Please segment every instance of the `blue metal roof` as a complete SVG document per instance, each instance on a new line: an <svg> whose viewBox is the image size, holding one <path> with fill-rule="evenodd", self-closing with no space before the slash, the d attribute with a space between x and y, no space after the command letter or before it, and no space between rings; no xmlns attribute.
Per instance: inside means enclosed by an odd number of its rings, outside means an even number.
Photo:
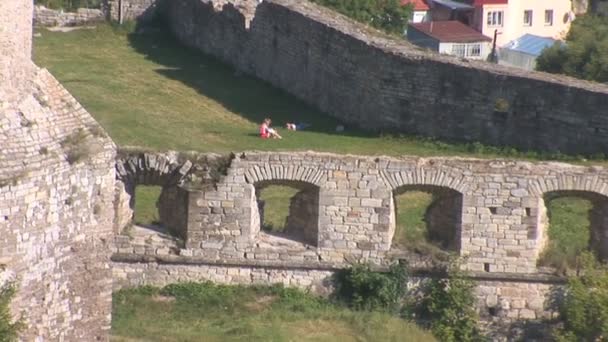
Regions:
<svg viewBox="0 0 608 342"><path fill-rule="evenodd" d="M466 9L470 9L470 10L474 9L474 7L467 4L449 0L433 0L433 3L436 3L444 6L452 10Z"/></svg>
<svg viewBox="0 0 608 342"><path fill-rule="evenodd" d="M551 38L542 37L530 34L526 34L510 42L503 46L504 48L528 54L534 56L539 56L544 49L553 45L557 41Z"/></svg>

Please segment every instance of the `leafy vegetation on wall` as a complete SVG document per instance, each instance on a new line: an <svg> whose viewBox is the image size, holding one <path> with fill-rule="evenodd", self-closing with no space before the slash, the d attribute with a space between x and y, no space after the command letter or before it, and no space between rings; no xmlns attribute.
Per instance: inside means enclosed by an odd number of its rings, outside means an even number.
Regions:
<svg viewBox="0 0 608 342"><path fill-rule="evenodd" d="M407 26L409 20L412 14L413 8L410 4L406 5L402 5L400 0L311 0L311 1L333 9L353 19L393 34L403 34Z"/></svg>
<svg viewBox="0 0 608 342"><path fill-rule="evenodd" d="M10 302L15 295L16 289L12 284L8 284L0 287L0 342L7 342L16 341L18 337L19 332L23 329L23 323L20 321L14 322L11 315L9 307Z"/></svg>
<svg viewBox="0 0 608 342"><path fill-rule="evenodd" d="M608 334L608 269L606 265L598 262L596 257L590 253L585 253L578 259L581 267L579 274L570 278L566 287L563 301L560 306L560 317L564 325L554 333L557 341L605 341Z"/></svg>
<svg viewBox="0 0 608 342"><path fill-rule="evenodd" d="M483 338L478 328L478 316L475 310L475 297L474 292L475 284L471 279L467 277L465 272L460 270L460 264L458 260L454 259L450 263L447 269L447 277L443 278L436 278L432 279L424 291L424 297L422 301L422 306L423 316L427 318L430 322L431 331L439 340L447 342L466 341L482 341Z"/></svg>
<svg viewBox="0 0 608 342"><path fill-rule="evenodd" d="M608 82L608 17L590 16L583 16L574 21L566 38L565 44L559 42L544 50L537 60L537 70L555 73L560 73L579 78L601 82Z"/></svg>

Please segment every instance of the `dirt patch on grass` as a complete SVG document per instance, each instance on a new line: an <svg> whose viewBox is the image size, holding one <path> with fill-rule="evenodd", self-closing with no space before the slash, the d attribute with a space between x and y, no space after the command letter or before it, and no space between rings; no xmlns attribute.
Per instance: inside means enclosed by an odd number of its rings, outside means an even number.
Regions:
<svg viewBox="0 0 608 342"><path fill-rule="evenodd" d="M151 299L153 302L166 303L174 302L175 301L175 297L159 295L154 295Z"/></svg>
<svg viewBox="0 0 608 342"><path fill-rule="evenodd" d="M286 324L291 336L294 336L294 340L303 341L339 341L343 342L352 341L359 341L358 334L345 322L329 320L302 320Z"/></svg>
<svg viewBox="0 0 608 342"><path fill-rule="evenodd" d="M254 312L260 312L270 307L274 301L278 298L277 296L265 295L266 296L262 296L258 297L254 300L245 304L245 307L250 310Z"/></svg>

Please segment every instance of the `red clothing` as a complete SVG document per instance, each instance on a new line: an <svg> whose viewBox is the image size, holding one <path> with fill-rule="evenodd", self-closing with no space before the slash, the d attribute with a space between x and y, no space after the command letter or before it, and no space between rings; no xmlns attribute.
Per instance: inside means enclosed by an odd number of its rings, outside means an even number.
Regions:
<svg viewBox="0 0 608 342"><path fill-rule="evenodd" d="M264 123L260 126L260 137L264 139L269 138L270 136L270 134L268 130L268 126Z"/></svg>

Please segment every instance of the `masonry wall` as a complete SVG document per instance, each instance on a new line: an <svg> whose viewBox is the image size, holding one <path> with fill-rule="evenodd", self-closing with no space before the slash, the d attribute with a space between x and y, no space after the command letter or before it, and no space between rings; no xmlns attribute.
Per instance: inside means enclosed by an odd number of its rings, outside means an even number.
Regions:
<svg viewBox="0 0 608 342"><path fill-rule="evenodd" d="M0 272L7 281L14 281L18 289L17 295L11 304L15 317L24 312L26 328L21 337L24 341L45 340L106 340L108 335L111 310L111 275L109 267L109 245L112 232L114 178L114 145L92 118L46 70L37 70L31 80L33 85L29 92L23 92L17 102L6 103L0 110L0 233ZM74 133L83 135L76 145L67 142Z"/></svg>
<svg viewBox="0 0 608 342"><path fill-rule="evenodd" d="M35 26L73 26L86 24L90 23L101 22L105 20L105 15L102 10L98 9L79 8L74 12L65 12L61 10L55 10L47 8L43 6L34 6L34 17L33 21Z"/></svg>
<svg viewBox="0 0 608 342"><path fill-rule="evenodd" d="M555 312L551 299L559 292L564 281L551 275L551 270L537 265L538 257L547 245L547 216L546 201L559 196L574 195L592 200L596 205L593 211L593 234L597 235L590 247L605 253L608 191L608 169L601 166L579 166L553 162L536 162L455 158L373 157L307 152L240 152L233 157L212 186L177 187L188 195L180 205L186 206L186 231L179 234L185 241L157 244L142 238L117 237L113 250L115 286L160 285L178 281L211 281L233 284L281 283L324 291L332 273L358 262L369 262L380 268L397 261L406 261L412 270L428 270L437 265L430 257L404 250L393 244L396 223L394 196L412 190L433 192L435 200L427 210L428 229L436 229L446 236L447 248L465 257L463 265L476 280L479 311L494 332L502 330L506 325L526 323L515 321L551 317ZM256 190L272 184L287 185L308 190L307 196L295 195L292 204L317 220L315 242L310 241L312 235L299 236L303 229L312 229L298 213L287 221L293 224L284 235L277 236L262 230ZM162 170L175 179L193 180L191 171L201 169L208 159L200 155L188 160L171 161L174 152L153 153L147 152L118 165L138 165L130 171L118 170L123 179L143 179Z"/></svg>
<svg viewBox="0 0 608 342"><path fill-rule="evenodd" d="M6 102L15 100L19 95L28 85L34 70L33 64L31 61L31 33L33 4L28 1L10 0L0 1L0 22L4 24L0 26L0 51L3 55L0 59L0 101ZM23 13L30 13L24 17Z"/></svg>
<svg viewBox="0 0 608 342"><path fill-rule="evenodd" d="M146 21L154 18L158 13L158 9L162 6L163 0L122 0L124 1L116 0L106 0L107 8L107 13L110 20L118 21L122 18L123 21L135 20L142 21Z"/></svg>
<svg viewBox="0 0 608 342"><path fill-rule="evenodd" d="M422 51L404 41L388 37L327 10L304 1L273 0L250 6L228 4L219 9L219 4L210 1L176 0L168 3L167 16L171 28L181 42L215 56L239 69L267 81L331 115L351 124L374 130L392 130L455 141L479 141L483 143L557 152L590 154L604 152L608 147L608 119L604 114L604 108L608 107L608 86L560 76L513 69L487 63L461 60Z"/></svg>
<svg viewBox="0 0 608 342"><path fill-rule="evenodd" d="M20 338L25 341L91 341L108 339L111 309L111 276L109 260L113 216L114 166L115 147L104 131L80 105L46 70L37 68L31 61L31 47L33 2L26 0L1 0L0 5L0 115L0 226L0 287L11 281L16 285L17 293L10 305L11 313L16 317L22 314L26 326Z"/></svg>
<svg viewBox="0 0 608 342"><path fill-rule="evenodd" d="M281 284L308 290L316 294L326 295L333 291L333 277L336 271L328 268L291 268L245 265L236 265L152 262L142 263L125 261L117 257L113 265L114 290L145 285L160 286L180 282L199 282L210 281L221 284L244 285L264 285ZM557 309L550 304L554 298L562 289L560 282L524 278L508 280L502 279L485 279L474 276L476 284L475 291L478 311L484 323L496 325L489 330L502 337L509 336L509 326L519 320L552 318ZM428 277L412 276L409 283L404 285L415 291L422 284L428 281Z"/></svg>
<svg viewBox="0 0 608 342"><path fill-rule="evenodd" d="M428 212L431 229L442 227L446 236L454 236L455 243L448 246L468 257L465 266L471 270L480 272L530 274L538 272L537 259L545 246L547 224L545 202L547 196L573 193L586 198L597 198L596 202L602 204L608 196L608 169L598 166L578 166L561 163L451 158L381 157L345 156L326 153L299 152L283 153L243 152L236 155L225 172L212 187L180 189L188 194L180 203L188 208L170 210L187 213L185 249L180 251L181 256L202 258L209 261L252 262L269 262L285 266L298 264L343 266L357 260L365 260L381 265L391 261L392 241L396 224L395 217L394 196L408 190L432 191L437 199ZM311 191L309 196L295 199L300 207L315 206L316 234L316 242L296 241L288 245L261 230L256 187L271 185L290 185ZM166 174L185 179L192 177L185 169L198 169L200 165L182 161L165 168L164 153L157 157L150 153L132 161L143 175L152 175L154 170L175 170ZM600 223L598 232L604 232L606 224ZM605 217L605 211L598 207L597 214ZM152 170L145 170L146 164L154 166ZM444 215L437 215L436 210L445 211ZM290 222L298 223L298 214ZM134 173L128 177L138 179L138 175ZM600 217L594 221L604 222Z"/></svg>

